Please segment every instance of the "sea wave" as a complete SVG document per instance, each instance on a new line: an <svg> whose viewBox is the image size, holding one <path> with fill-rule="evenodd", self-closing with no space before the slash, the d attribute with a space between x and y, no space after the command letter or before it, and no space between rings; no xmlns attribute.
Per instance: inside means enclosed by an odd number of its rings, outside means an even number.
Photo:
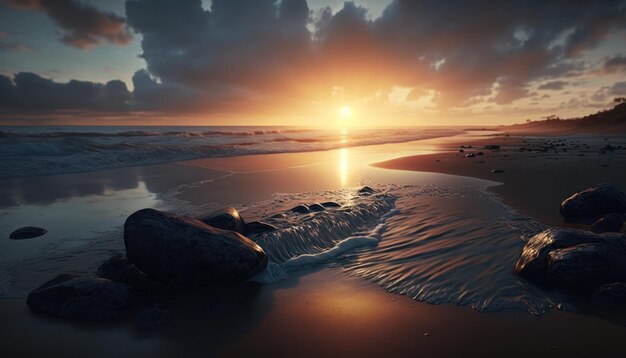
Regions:
<svg viewBox="0 0 626 358"><path fill-rule="evenodd" d="M245 155L316 151L348 147L409 141L458 134L463 131L452 129L429 129L419 130L397 129L375 130L354 130L349 133L329 130L251 128L244 130L215 127L202 130L195 127L149 129L142 127L122 131L114 127L93 131L86 127L79 131L70 126L62 130L46 128L27 127L7 130L0 133L0 179L16 177L49 175L91 171L129 166L155 164L211 157L227 157Z"/></svg>

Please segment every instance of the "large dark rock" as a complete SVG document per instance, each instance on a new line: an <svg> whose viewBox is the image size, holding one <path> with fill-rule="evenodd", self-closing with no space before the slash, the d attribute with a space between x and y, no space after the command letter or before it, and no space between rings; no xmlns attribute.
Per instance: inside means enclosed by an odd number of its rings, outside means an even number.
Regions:
<svg viewBox="0 0 626 358"><path fill-rule="evenodd" d="M268 259L263 249L249 239L236 232L217 229L195 219L150 209L144 209L136 212L127 219L124 228L124 238L128 259L151 278L167 284L187 286L195 286L221 280L245 280L266 267Z"/></svg>
<svg viewBox="0 0 626 358"><path fill-rule="evenodd" d="M28 294L27 303L34 311L50 314L61 318L87 320L102 320L117 317L123 314L132 302L132 291L128 285L101 278L82 277L74 275L60 275Z"/></svg>
<svg viewBox="0 0 626 358"><path fill-rule="evenodd" d="M41 236L47 233L47 229L36 227L30 226L26 226L28 227L23 227L18 229L14 231L10 234L9 238L13 240L20 240L29 239Z"/></svg>
<svg viewBox="0 0 626 358"><path fill-rule="evenodd" d="M235 231L243 235L247 234L246 233L246 224L244 220L236 209L231 207L230 207L200 216L198 220L206 224L215 228L226 230Z"/></svg>
<svg viewBox="0 0 626 358"><path fill-rule="evenodd" d="M247 229L246 234L250 236L260 235L260 234L277 230L277 227L267 223L259 221L255 221L253 222L247 223Z"/></svg>
<svg viewBox="0 0 626 358"><path fill-rule="evenodd" d="M365 186L358 190L358 194L361 195L370 195L374 193L375 191L374 189L368 186Z"/></svg>
<svg viewBox="0 0 626 358"><path fill-rule="evenodd" d="M99 268L97 273L99 277L105 278L115 282L125 283L132 287L135 293L144 293L148 290L150 283L148 276L140 270L132 263L128 259L125 254L116 254L104 262Z"/></svg>
<svg viewBox="0 0 626 358"><path fill-rule="evenodd" d="M550 251L586 243L598 241L599 237L595 234L585 231L570 229L551 228L543 231L532 237L526 244L522 250L521 255L516 264L514 270L519 276L540 285L544 285L548 284L546 274L547 258Z"/></svg>
<svg viewBox="0 0 626 358"><path fill-rule="evenodd" d="M621 281L626 281L626 238L622 235L613 233L597 234L581 230L552 228L544 231L531 238L524 247L521 256L516 264L514 271L521 277L543 287L554 288L566 293L582 295L591 293L604 284Z"/></svg>
<svg viewBox="0 0 626 358"><path fill-rule="evenodd" d="M626 306L626 283L620 282L615 282L617 283L612 283L601 286L592 296L592 301L598 304L606 306Z"/></svg>
<svg viewBox="0 0 626 358"><path fill-rule="evenodd" d="M598 220L591 226L591 230L598 233L609 232L620 232L624 224L624 215L616 213L612 213L603 217Z"/></svg>
<svg viewBox="0 0 626 358"><path fill-rule="evenodd" d="M560 208L560 212L566 222L575 223L591 224L598 219L610 213L618 213L622 214L626 212L626 195L616 187L610 184L601 184L573 195L562 202Z"/></svg>
<svg viewBox="0 0 626 358"><path fill-rule="evenodd" d="M590 294L604 284L626 280L626 243L620 238L604 239L598 242L583 244L575 246L551 251L548 256L547 272L553 287L562 292L572 294L581 295Z"/></svg>

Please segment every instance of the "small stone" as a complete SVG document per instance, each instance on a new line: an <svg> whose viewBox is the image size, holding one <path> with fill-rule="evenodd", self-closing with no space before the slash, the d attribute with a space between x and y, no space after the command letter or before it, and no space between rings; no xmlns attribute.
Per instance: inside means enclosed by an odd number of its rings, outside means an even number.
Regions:
<svg viewBox="0 0 626 358"><path fill-rule="evenodd" d="M28 227L23 227L18 229L14 231L10 234L9 238L13 240L20 240L29 239L41 236L47 233L47 229L36 227L30 226L26 226Z"/></svg>
<svg viewBox="0 0 626 358"><path fill-rule="evenodd" d="M253 222L247 223L246 228L247 228L246 235L251 236L259 235L260 234L277 230L277 229L278 228L273 225L260 221L257 221Z"/></svg>
<svg viewBox="0 0 626 358"><path fill-rule="evenodd" d="M329 202L324 202L320 204L326 208L330 208L341 207L341 204L340 204L336 202L328 201Z"/></svg>
<svg viewBox="0 0 626 358"><path fill-rule="evenodd" d="M309 213L310 211L309 207L305 205L298 205L289 210L292 212L302 214Z"/></svg>
<svg viewBox="0 0 626 358"><path fill-rule="evenodd" d="M232 207L228 207L211 213L200 216L198 220L212 227L224 230L228 230L237 232L245 236L246 230L246 224L240 214L236 209Z"/></svg>
<svg viewBox="0 0 626 358"><path fill-rule="evenodd" d="M314 203L314 204L309 205L309 210L313 212L317 212L324 211L325 209L325 207L318 203Z"/></svg>
<svg viewBox="0 0 626 358"><path fill-rule="evenodd" d="M499 169L495 169L490 171L492 172L490 173L496 174L505 172L503 170Z"/></svg>

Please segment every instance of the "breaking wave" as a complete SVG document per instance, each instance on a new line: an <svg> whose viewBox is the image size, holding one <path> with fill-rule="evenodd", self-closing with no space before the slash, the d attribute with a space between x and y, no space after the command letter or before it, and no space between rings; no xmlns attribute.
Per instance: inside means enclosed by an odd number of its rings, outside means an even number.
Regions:
<svg viewBox="0 0 626 358"><path fill-rule="evenodd" d="M400 129L354 130L349 133L326 130L288 128L236 127L95 127L6 127L4 131L0 131L0 178L49 175L91 171L138 165L154 164L213 157L225 157L260 154L317 151L346 147L401 142L458 134L463 131L448 129L434 129L414 130Z"/></svg>

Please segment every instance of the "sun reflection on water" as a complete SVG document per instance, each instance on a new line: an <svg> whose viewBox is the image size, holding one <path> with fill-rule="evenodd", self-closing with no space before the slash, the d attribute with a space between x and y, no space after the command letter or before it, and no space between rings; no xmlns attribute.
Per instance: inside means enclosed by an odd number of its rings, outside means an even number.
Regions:
<svg viewBox="0 0 626 358"><path fill-rule="evenodd" d="M340 156L339 165L339 174L340 180L342 187L345 187L348 183L348 148L342 148L339 152Z"/></svg>

